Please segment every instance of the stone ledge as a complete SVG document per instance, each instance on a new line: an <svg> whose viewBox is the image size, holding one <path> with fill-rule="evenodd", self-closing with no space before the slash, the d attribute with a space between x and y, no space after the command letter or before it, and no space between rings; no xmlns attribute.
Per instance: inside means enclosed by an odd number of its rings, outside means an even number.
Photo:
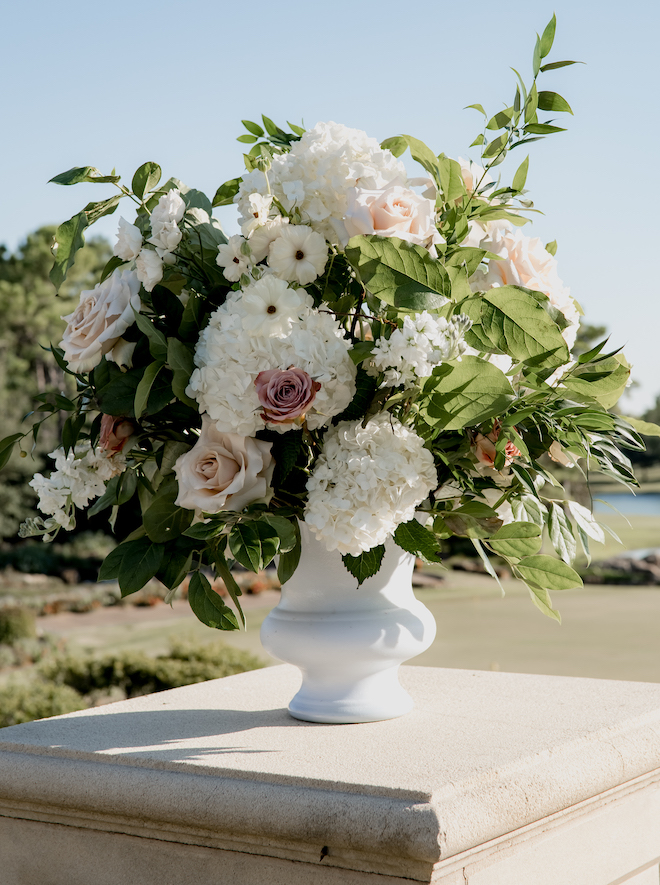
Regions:
<svg viewBox="0 0 660 885"><path fill-rule="evenodd" d="M316 725L291 719L284 708L300 682L297 669L282 665L0 731L0 815L40 826L120 834L197 850L210 849L289 861L319 870L341 869L388 878L446 882L480 857L487 866L517 845L530 845L539 835L597 816L595 807L636 807L633 795L658 789L660 759L660 685L410 667L402 669L402 680L416 701L415 711L399 720L359 725ZM644 863L651 862L653 846L646 846Z"/></svg>

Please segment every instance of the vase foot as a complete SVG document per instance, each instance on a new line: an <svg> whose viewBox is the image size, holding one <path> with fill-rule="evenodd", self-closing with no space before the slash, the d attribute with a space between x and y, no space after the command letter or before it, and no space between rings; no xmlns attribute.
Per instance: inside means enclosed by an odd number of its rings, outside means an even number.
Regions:
<svg viewBox="0 0 660 885"><path fill-rule="evenodd" d="M328 724L343 724L373 722L397 718L409 712L413 706L413 700L398 681L398 667L375 674L358 681L347 684L344 689L336 685L331 686L304 678L302 687L292 700L288 708L290 715L298 720Z"/></svg>

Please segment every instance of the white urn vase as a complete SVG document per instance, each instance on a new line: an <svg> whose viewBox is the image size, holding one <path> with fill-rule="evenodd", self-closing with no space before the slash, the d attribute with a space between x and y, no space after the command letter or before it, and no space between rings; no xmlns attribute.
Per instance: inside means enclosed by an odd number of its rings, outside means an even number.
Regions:
<svg viewBox="0 0 660 885"><path fill-rule="evenodd" d="M302 686L289 705L289 711L294 718L320 723L351 723L375 721L399 717L412 709L413 700L398 682L399 665L429 648L435 636L435 621L429 610L415 598L412 588L413 556L403 551L390 539L380 571L358 587L356 579L347 571L338 552L329 552L301 522L302 553L298 568L292 578L283 585L281 600L265 619L261 629L262 644L269 653L283 661L296 665L302 671Z"/></svg>

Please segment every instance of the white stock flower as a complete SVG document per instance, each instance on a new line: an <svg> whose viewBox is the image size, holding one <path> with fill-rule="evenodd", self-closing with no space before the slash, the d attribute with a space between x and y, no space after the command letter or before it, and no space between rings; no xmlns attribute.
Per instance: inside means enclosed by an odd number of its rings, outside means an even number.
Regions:
<svg viewBox="0 0 660 885"><path fill-rule="evenodd" d="M266 275L243 290L242 301L244 312L242 327L249 335L270 337L285 335L290 331L293 323L299 316L304 305L311 306L312 301L307 292L290 288L286 282L270 274Z"/></svg>
<svg viewBox="0 0 660 885"><path fill-rule="evenodd" d="M143 239L140 230L134 225L128 222L123 217L119 219L117 236L117 240L112 253L124 261L131 261L135 259L139 253L142 246Z"/></svg>
<svg viewBox="0 0 660 885"><path fill-rule="evenodd" d="M69 315L62 317L68 324L59 346L64 350L64 358L73 372L90 372L114 346L126 330L135 320L134 309L139 311L140 305L138 277L134 271L117 269L93 290L82 290L77 308Z"/></svg>
<svg viewBox="0 0 660 885"><path fill-rule="evenodd" d="M159 199L158 203L151 212L150 221L153 235L157 233L161 225L181 221L185 212L185 203L177 189L171 189Z"/></svg>
<svg viewBox="0 0 660 885"><path fill-rule="evenodd" d="M259 373L275 369L288 370L294 367L305 373L321 386L306 413L306 423L311 430L330 423L331 418L344 410L355 395L356 368L349 355L350 343L344 336L338 323L330 313L314 310L303 303L291 316L291 325L285 334L273 336L246 334L242 325L247 316L244 293L234 292L229 294L227 301L212 314L208 325L201 333L195 353L196 368L191 377L186 393L197 400L201 412L207 412L220 432L233 432L245 436L253 436L266 426L283 433L291 429L293 424L265 424L256 384ZM284 281L266 276L280 286Z"/></svg>
<svg viewBox="0 0 660 885"><path fill-rule="evenodd" d="M103 494L108 480L123 472L126 467L126 457L119 452L107 452L99 448L93 450L88 441L77 445L74 450L66 454L63 448L59 448L49 455L55 459L55 469L48 478L37 472L29 484L39 496L38 506L41 511L52 516L56 523L67 530L72 529L75 525L74 507L84 508L95 498Z"/></svg>
<svg viewBox="0 0 660 885"><path fill-rule="evenodd" d="M367 373L376 377L381 371L385 373L383 386L409 385L432 374L433 367L443 362L458 359L468 349L463 337L472 324L465 315L458 315L448 320L443 317L436 317L424 310L421 314L404 317L403 329L396 329L389 338L378 338L367 366Z"/></svg>
<svg viewBox="0 0 660 885"><path fill-rule="evenodd" d="M250 257L242 251L243 244L247 241L240 235L234 235L229 238L228 243L218 246L218 254L216 258L217 265L223 269L223 274L228 281L233 282L237 282L243 274L248 273L250 269Z"/></svg>
<svg viewBox="0 0 660 885"><path fill-rule="evenodd" d="M157 227L155 231L152 226L153 236L146 241L155 246L157 253L162 259L166 253L173 252L179 244L182 238L182 233L175 221L161 223Z"/></svg>
<svg viewBox="0 0 660 885"><path fill-rule="evenodd" d="M236 198L242 217L247 218L249 214L249 197L255 193L267 195L269 182L274 196L288 212L297 207L304 221L333 244L346 240L343 218L346 212L348 191L352 188L382 189L389 185L407 180L405 166L389 151L381 149L377 141L362 131L331 122L319 124L304 133L301 139L293 144L290 152L274 156L268 174L255 170L243 178Z"/></svg>
<svg viewBox="0 0 660 885"><path fill-rule="evenodd" d="M361 421L342 422L328 431L324 439L322 452L307 483L308 497L304 520L327 549L355 556L384 542L400 524L412 520L417 507L437 485L437 474L432 454L424 445L422 439L388 413L382 412L373 417L364 428Z"/></svg>
<svg viewBox="0 0 660 885"><path fill-rule="evenodd" d="M136 272L138 280L141 282L147 292L151 292L157 283L162 279L163 273L163 259L153 250L144 248L137 257L136 262Z"/></svg>
<svg viewBox="0 0 660 885"><path fill-rule="evenodd" d="M325 239L306 225L290 225L282 227L279 237L273 241L270 247L268 258L268 263L275 274L285 280L298 282L302 285L307 285L317 278L323 271L327 262L328 250Z"/></svg>

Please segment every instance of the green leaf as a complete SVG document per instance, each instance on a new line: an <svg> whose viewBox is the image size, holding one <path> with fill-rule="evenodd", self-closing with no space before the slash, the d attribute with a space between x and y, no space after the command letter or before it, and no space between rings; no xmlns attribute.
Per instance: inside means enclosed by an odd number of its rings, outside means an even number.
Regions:
<svg viewBox="0 0 660 885"><path fill-rule="evenodd" d="M643 436L650 437L660 437L660 427L656 424L632 417L628 416L623 416L623 420L630 424L635 430Z"/></svg>
<svg viewBox="0 0 660 885"><path fill-rule="evenodd" d="M565 128L558 127L548 124L530 123L526 125L526 132L539 135L546 135L566 131Z"/></svg>
<svg viewBox="0 0 660 885"><path fill-rule="evenodd" d="M506 145L509 138L509 132L505 132L489 143L483 152L482 157L487 159L494 157L502 151Z"/></svg>
<svg viewBox="0 0 660 885"><path fill-rule="evenodd" d="M85 212L82 211L75 216L58 227L55 236L55 242L54 251L55 261L50 273L50 280L58 291L66 277L69 269L74 264L76 252L83 247L85 242L83 232L89 223Z"/></svg>
<svg viewBox="0 0 660 885"><path fill-rule="evenodd" d="M544 72L575 64L582 64L583 62L571 60L565 60L544 64L540 69L541 72Z"/></svg>
<svg viewBox="0 0 660 885"><path fill-rule="evenodd" d="M507 557L520 558L538 553L542 543L541 528L533 522L515 522L503 526L488 539L488 543L495 552Z"/></svg>
<svg viewBox="0 0 660 885"><path fill-rule="evenodd" d="M176 590L185 579L191 569L194 549L182 549L178 543L173 545L169 545L164 556L164 561L158 573L158 577L161 582L172 591ZM166 602L169 601L166 597Z"/></svg>
<svg viewBox="0 0 660 885"><path fill-rule="evenodd" d="M561 624L561 617L559 613L556 609L552 608L552 604L550 596L547 590L532 583L525 582L530 592L532 600L538 609L544 614Z"/></svg>
<svg viewBox="0 0 660 885"><path fill-rule="evenodd" d="M193 510L176 506L174 502L178 494L178 486L174 483L164 483L159 488L156 496L143 515L143 525L150 540L159 543L166 543L177 537L190 526L194 516Z"/></svg>
<svg viewBox="0 0 660 885"><path fill-rule="evenodd" d="M88 226L92 224L100 218L114 213L123 195L119 194L106 200L89 203L85 206L84 210L87 220Z"/></svg>
<svg viewBox="0 0 660 885"><path fill-rule="evenodd" d="M85 413L81 413L67 418L62 429L62 444L66 454L75 448L78 438L86 419Z"/></svg>
<svg viewBox="0 0 660 885"><path fill-rule="evenodd" d="M242 594L242 590L236 581L223 554L217 549L214 556L214 562L216 574L224 583L236 607L244 627L246 626L246 621L239 599Z"/></svg>
<svg viewBox="0 0 660 885"><path fill-rule="evenodd" d="M554 41L556 26L556 15L553 14L552 18L546 27L540 39L540 57L545 58L550 52Z"/></svg>
<svg viewBox="0 0 660 885"><path fill-rule="evenodd" d="M577 553L577 545L572 526L565 513L562 507L555 502L553 502L550 508L548 520L548 528L551 542L556 552L564 562L571 566L574 561Z"/></svg>
<svg viewBox="0 0 660 885"><path fill-rule="evenodd" d="M103 176L96 167L87 166L85 167L75 167L52 178L48 183L55 183L61 185L72 185L83 182L96 183L114 183L120 181L120 176L113 175L107 176Z"/></svg>
<svg viewBox="0 0 660 885"><path fill-rule="evenodd" d="M521 164L515 174L512 183L513 189L520 192L524 189L527 177L529 164L529 154Z"/></svg>
<svg viewBox="0 0 660 885"><path fill-rule="evenodd" d="M248 131L252 134L258 137L262 137L264 135L264 131L262 127L255 123L251 121L247 120L242 120L241 122Z"/></svg>
<svg viewBox="0 0 660 885"><path fill-rule="evenodd" d="M131 499L137 487L137 474L133 469L125 471L120 475L111 479L107 485L104 494L94 502L94 503L87 511L87 516L93 516L112 506L118 506L125 503Z"/></svg>
<svg viewBox="0 0 660 885"><path fill-rule="evenodd" d="M460 310L473 320L473 327L466 335L466 342L482 350L485 338L496 351L509 354L515 361L532 361L536 367L556 367L569 361L568 348L557 325L545 310L542 304L547 300L544 296L539 300L526 290L513 286L502 286L462 302Z"/></svg>
<svg viewBox="0 0 660 885"><path fill-rule="evenodd" d="M280 488L295 465L302 447L302 431L296 430L292 430L284 434L281 434L273 443L271 450L271 454L275 462L275 469L272 480L273 487Z"/></svg>
<svg viewBox="0 0 660 885"><path fill-rule="evenodd" d="M162 362L153 362L146 368L142 377L135 390L134 407L134 413L136 418L140 418L146 409L150 393L156 379L163 366Z"/></svg>
<svg viewBox="0 0 660 885"><path fill-rule="evenodd" d="M197 402L186 395L185 391L195 367L192 351L184 343L177 338L171 336L167 341L167 362L173 372L172 389L175 396L184 403L196 409L198 408Z"/></svg>
<svg viewBox="0 0 660 885"><path fill-rule="evenodd" d="M266 523L260 521L258 522L240 523L234 526L229 535L229 547L234 558L246 568L256 573L266 567L278 552L280 541L277 531Z"/></svg>
<svg viewBox="0 0 660 885"><path fill-rule="evenodd" d="M560 95L554 92L548 91L541 91L538 95L538 108L543 111L564 112L573 114L571 107L565 99Z"/></svg>
<svg viewBox="0 0 660 885"><path fill-rule="evenodd" d="M384 238L376 236L357 236L350 239L345 251L346 256L364 284L374 296L397 308L411 311L433 310L444 306L446 298L451 297L451 282L441 262L431 257L428 251L422 247L394 238Z"/></svg>
<svg viewBox="0 0 660 885"><path fill-rule="evenodd" d="M481 542L478 538L472 536L471 541L483 563L488 574L495 580L499 587L503 596L505 595L505 591L495 570Z"/></svg>
<svg viewBox="0 0 660 885"><path fill-rule="evenodd" d="M188 598L190 606L193 612L200 621L208 626L216 629L227 630L240 629L235 615L212 588L207 578L198 571L191 576L188 591Z"/></svg>
<svg viewBox="0 0 660 885"><path fill-rule="evenodd" d="M578 527L584 534L601 544L605 543L605 534L602 527L598 523L589 509L569 499L566 504Z"/></svg>
<svg viewBox="0 0 660 885"><path fill-rule="evenodd" d="M345 420L359 420L364 416L369 407L378 388L378 383L377 379L367 374L360 365L357 370L355 382L356 388L356 392L351 402L343 412L333 418L333 425Z"/></svg>
<svg viewBox="0 0 660 885"><path fill-rule="evenodd" d="M463 356L460 362L451 365L451 372L443 377L432 376L427 382L425 389L432 390L426 409L430 417L436 419L441 423L443 430L456 430L479 424L491 417L502 414L514 400L514 393L509 380L497 367L486 361L473 356Z"/></svg>
<svg viewBox="0 0 660 885"><path fill-rule="evenodd" d="M535 82L529 93L525 106L524 120L525 124L531 124L536 119L536 115L538 104L538 93Z"/></svg>
<svg viewBox="0 0 660 885"><path fill-rule="evenodd" d="M237 138L237 142L252 144L258 141L256 136L249 134L243 134Z"/></svg>
<svg viewBox="0 0 660 885"><path fill-rule="evenodd" d="M197 540L207 540L217 536L224 530L225 524L217 520L206 523L202 522L196 523L183 531L183 535Z"/></svg>
<svg viewBox="0 0 660 885"><path fill-rule="evenodd" d="M423 526L415 519L408 522L400 524L396 529L393 537L398 546L410 553L421 557L428 562L438 563L442 561L440 546L438 541L433 533Z"/></svg>
<svg viewBox="0 0 660 885"><path fill-rule="evenodd" d="M484 117L488 117L484 109L481 104L477 103L474 104L469 105L464 109L475 109L481 113Z"/></svg>
<svg viewBox="0 0 660 885"><path fill-rule="evenodd" d="M234 196L238 193L241 181L240 177L230 180L219 186L213 199L213 207L228 205L232 205Z"/></svg>
<svg viewBox="0 0 660 885"><path fill-rule="evenodd" d="M539 555L524 557L516 567L525 581L549 590L566 590L582 586L582 581L578 573L567 564L548 555L540 554Z"/></svg>
<svg viewBox="0 0 660 885"><path fill-rule="evenodd" d="M112 256L108 261L105 266L101 274L100 282L103 282L107 278L118 268L125 264L124 260L116 256Z"/></svg>
<svg viewBox="0 0 660 885"><path fill-rule="evenodd" d="M545 248L548 253L555 256L557 251L557 241L553 240L545 245Z"/></svg>
<svg viewBox="0 0 660 885"><path fill-rule="evenodd" d="M99 574L99 580L118 579L123 597L138 591L154 577L162 562L165 548L162 544L153 544L148 538L144 538L123 542L108 556L102 565Z"/></svg>
<svg viewBox="0 0 660 885"><path fill-rule="evenodd" d="M540 66L542 57L542 44L541 39L537 34L537 38L533 54L533 64L532 66L534 78L536 78L540 70Z"/></svg>
<svg viewBox="0 0 660 885"><path fill-rule="evenodd" d="M543 528L545 521L544 517L547 512L545 507L538 498L530 494L522 494L520 497L511 499L512 511L517 522L525 522L530 521Z"/></svg>
<svg viewBox="0 0 660 885"><path fill-rule="evenodd" d="M153 324L147 317L133 308L136 323L141 332L148 338L150 353L154 359L160 362L164 362L167 357L168 351L168 344L164 335Z"/></svg>
<svg viewBox="0 0 660 885"><path fill-rule="evenodd" d="M16 433L7 437L6 437L0 441L0 470L5 467L9 460L16 442L23 438L24 433Z"/></svg>
<svg viewBox="0 0 660 885"><path fill-rule="evenodd" d="M137 197L142 200L145 194L154 189L158 184L161 178L162 172L161 167L155 162L148 161L138 168L133 177L132 182L132 190Z"/></svg>
<svg viewBox="0 0 660 885"><path fill-rule="evenodd" d="M509 125L513 116L514 110L513 106L499 112L492 117L486 125L486 129L495 131L503 128Z"/></svg>
<svg viewBox="0 0 660 885"><path fill-rule="evenodd" d="M440 184L440 177L438 159L431 149L421 141L409 135L403 134L392 139L387 139L380 145L384 149L390 149L389 144L393 143L395 147L400 146L401 140L405 141L414 160L420 163L438 184ZM397 157L401 154L395 154Z"/></svg>
<svg viewBox="0 0 660 885"><path fill-rule="evenodd" d="M438 163L441 188L445 201L450 203L465 196L467 192L460 165L457 161L441 155L438 159Z"/></svg>
<svg viewBox="0 0 660 885"><path fill-rule="evenodd" d="M343 563L346 568L358 581L358 587L366 580L376 574L380 569L385 552L385 545L379 545L364 552L357 556L346 554L342 556Z"/></svg>
<svg viewBox="0 0 660 885"><path fill-rule="evenodd" d="M627 385L630 374L630 367L622 353L598 363L599 372L593 372L592 367L585 365L583 372L579 369L562 379L562 384L570 391L588 399L594 399L604 408L609 409L617 403Z"/></svg>
<svg viewBox="0 0 660 885"><path fill-rule="evenodd" d="M297 542L298 536L297 530L292 521L284 517L268 512L261 514L261 520L264 521L276 531L279 537L279 545L278 549L280 554L289 552L295 548Z"/></svg>
<svg viewBox="0 0 660 885"><path fill-rule="evenodd" d="M262 114L262 120L266 129L266 130L271 137L284 134L282 130L277 127L275 123L269 118Z"/></svg>
<svg viewBox="0 0 660 885"><path fill-rule="evenodd" d="M295 521L294 528L296 536L296 542L293 548L289 551L285 553L280 553L278 558L277 569L278 578L283 586L294 574L298 566L301 554L301 543L299 525Z"/></svg>

